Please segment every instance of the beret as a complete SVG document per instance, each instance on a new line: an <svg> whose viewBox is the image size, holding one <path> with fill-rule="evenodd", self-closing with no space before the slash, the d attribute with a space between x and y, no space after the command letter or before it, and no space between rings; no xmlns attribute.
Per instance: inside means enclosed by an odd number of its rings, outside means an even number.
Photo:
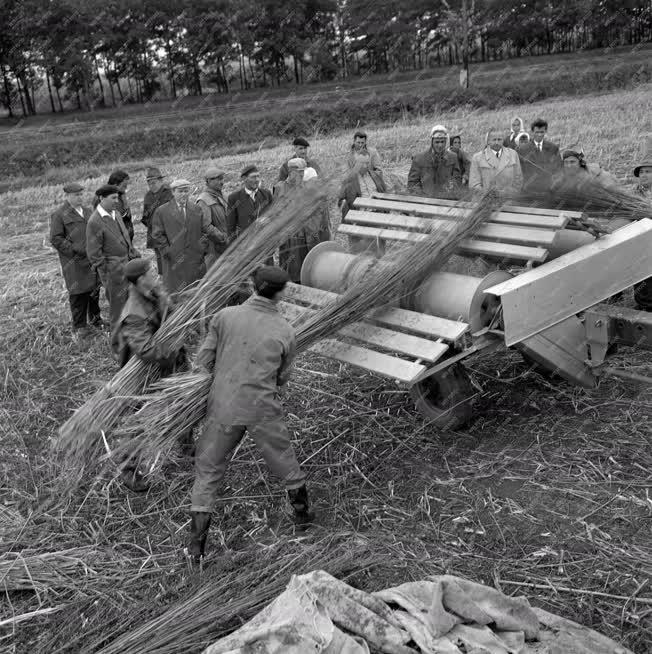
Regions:
<svg viewBox="0 0 652 654"><path fill-rule="evenodd" d="M95 191L96 195L102 198L106 197L113 194L119 194L120 190L116 185L105 184Z"/></svg>
<svg viewBox="0 0 652 654"><path fill-rule="evenodd" d="M253 276L254 286L258 292L274 293L282 290L289 281L289 274L284 270L275 266L262 266L254 272Z"/></svg>
<svg viewBox="0 0 652 654"><path fill-rule="evenodd" d="M84 190L82 185L72 182L74 183L68 183L63 186L63 189L64 193L76 193L80 192Z"/></svg>
<svg viewBox="0 0 652 654"><path fill-rule="evenodd" d="M176 179L170 184L170 188L173 189L184 187L191 187L191 183L187 180L182 178L180 179Z"/></svg>
<svg viewBox="0 0 652 654"><path fill-rule="evenodd" d="M356 131L354 135L354 138L367 138L367 136L366 132L362 131Z"/></svg>
<svg viewBox="0 0 652 654"><path fill-rule="evenodd" d="M159 168L153 167L147 167L146 172L146 178L147 180L152 179L156 179L164 177L162 173Z"/></svg>
<svg viewBox="0 0 652 654"><path fill-rule="evenodd" d="M562 155L562 159L572 158L576 158L580 161L583 157L583 153L569 149L564 151Z"/></svg>
<svg viewBox="0 0 652 654"><path fill-rule="evenodd" d="M305 169L307 166L306 161L302 158L298 157L290 159L287 163L289 169L290 168Z"/></svg>
<svg viewBox="0 0 652 654"><path fill-rule="evenodd" d="M137 258L129 261L124 268L124 273L126 277L130 282L134 283L137 279L148 271L150 267L150 260L143 258Z"/></svg>
<svg viewBox="0 0 652 654"><path fill-rule="evenodd" d="M252 164L251 164L244 167L241 173L241 177L246 177L250 174L255 172L259 172L259 171L256 165Z"/></svg>
<svg viewBox="0 0 652 654"><path fill-rule="evenodd" d="M294 139L293 144L295 146L299 146L310 147L308 142L305 138L301 137L298 137Z"/></svg>
<svg viewBox="0 0 652 654"><path fill-rule="evenodd" d="M213 167L207 169L205 173L205 179L209 179L222 177L226 174L224 170L217 168Z"/></svg>

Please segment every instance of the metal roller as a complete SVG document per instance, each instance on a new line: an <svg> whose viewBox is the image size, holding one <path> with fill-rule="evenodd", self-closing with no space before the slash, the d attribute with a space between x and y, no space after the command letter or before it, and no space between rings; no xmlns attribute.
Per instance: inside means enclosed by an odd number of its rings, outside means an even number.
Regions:
<svg viewBox="0 0 652 654"><path fill-rule="evenodd" d="M436 272L429 276L416 290L409 299L410 309L427 314L465 322L469 324L472 332L476 332L490 324L500 304L499 298L484 293L484 289L512 278L510 274L504 271L494 271L482 278L446 272Z"/></svg>
<svg viewBox="0 0 652 654"><path fill-rule="evenodd" d="M416 289L406 296L404 304L405 308L436 316L463 321L469 324L472 331L477 331L489 325L499 306L499 298L484 294L483 290L511 278L510 274L503 271L494 271L482 278L452 273L440 272L433 273ZM329 291L341 292L360 279L378 259L368 254L349 254L338 242L328 241L318 245L310 251L303 264L301 272L301 284Z"/></svg>
<svg viewBox="0 0 652 654"><path fill-rule="evenodd" d="M352 254L346 251L344 247L335 241L327 241L319 244L310 251L305 259L301 269L301 284L333 292L342 292L352 283L361 278L369 267L374 264L377 260L374 256L362 254Z"/></svg>

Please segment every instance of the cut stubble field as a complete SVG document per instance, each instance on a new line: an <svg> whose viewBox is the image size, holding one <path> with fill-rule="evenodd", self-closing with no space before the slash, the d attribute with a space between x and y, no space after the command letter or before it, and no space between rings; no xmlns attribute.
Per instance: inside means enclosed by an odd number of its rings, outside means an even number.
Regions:
<svg viewBox="0 0 652 654"><path fill-rule="evenodd" d="M0 650L9 652L100 651L110 641L206 587L219 574L243 573L249 562L275 555L299 559L311 550L365 552L374 562L354 578L357 586L370 590L444 571L496 586L508 594L526 594L532 603L595 628L640 654L652 648L652 497L650 493L652 389L617 379L604 379L596 390L586 391L538 374L513 353L489 355L470 370L477 390L474 421L464 431L439 433L412 407L407 392L387 382L306 353L299 359L284 400L299 459L308 473L320 525L301 537L293 534L280 483L269 477L255 448L247 442L238 451L226 478L230 488L218 503L204 578L189 574L178 554L185 541L192 470L189 462L171 463L158 472L146 496L135 496L107 478L88 479L71 495L57 495L59 469L49 450L59 425L115 371L106 336L76 344L69 333L67 300L55 253L47 245L47 218L61 199L57 187L43 186L0 195L0 346L2 350L0 421L0 493L0 552L24 552L12 569L0 558ZM421 123L368 129L370 141L378 147L395 181L405 180L411 152L425 148L430 125L440 122L463 129L464 145L471 153L478 149L490 124L507 125L513 113L528 121L541 114L551 121L551 137L562 145L581 143L588 157L628 181L633 162L644 152L640 136L650 132L651 89L476 113L435 116ZM200 186L202 170L211 163L229 170L228 189L234 188L241 165L255 160L270 185L288 149L276 148L209 161L156 160L171 176L185 176ZM342 173L349 134L313 141L313 153L334 176ZM613 363L641 374L652 374L649 353L622 347ZM185 651L200 651L200 645L249 615L246 608L207 627ZM144 192L144 163L126 166L134 181L128 193L137 217ZM137 245L144 250L144 227L137 223ZM75 551L47 562L46 552ZM155 651L143 636L138 652ZM80 179L92 190L100 180ZM289 579L291 564L278 579ZM11 618L37 612L20 622ZM207 621L215 609L206 606Z"/></svg>

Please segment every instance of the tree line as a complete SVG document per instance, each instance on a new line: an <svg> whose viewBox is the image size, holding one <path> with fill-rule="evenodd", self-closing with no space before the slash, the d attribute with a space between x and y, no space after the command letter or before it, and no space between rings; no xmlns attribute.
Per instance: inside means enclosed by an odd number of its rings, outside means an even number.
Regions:
<svg viewBox="0 0 652 654"><path fill-rule="evenodd" d="M194 0L180 3L169 0L1 0L4 28L0 37L0 102L11 116L36 114L38 98L44 98L52 113L74 108L83 110L190 95L348 79L366 75L425 70L437 66L462 64L468 72L469 64L515 57L638 44L652 39L652 2L633 0L286 0Z"/></svg>

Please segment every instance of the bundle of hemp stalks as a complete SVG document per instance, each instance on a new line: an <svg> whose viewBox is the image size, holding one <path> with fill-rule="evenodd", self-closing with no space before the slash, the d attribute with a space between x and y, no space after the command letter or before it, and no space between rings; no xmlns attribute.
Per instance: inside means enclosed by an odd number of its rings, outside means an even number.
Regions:
<svg viewBox="0 0 652 654"><path fill-rule="evenodd" d="M334 534L310 543L282 540L270 547L254 549L234 554L230 563L228 557L215 559L202 575L201 584L192 586L171 604L163 607L149 597L125 610L103 610L108 603L101 598L97 600L100 614L95 621L77 611L65 619L60 618L56 629L51 630L51 641L42 644L43 651L58 653L94 652L98 654L175 654L179 652L200 652L211 643L239 627L285 590L292 575L303 574L320 568L345 581L363 573L381 562L381 557L374 553L367 542L360 538L351 539L347 534ZM160 591L156 586L152 596Z"/></svg>
<svg viewBox="0 0 652 654"><path fill-rule="evenodd" d="M305 317L301 316L294 324L297 336L297 353L307 350L318 341L333 335L345 326L359 320L370 311L395 302L417 286L431 273L442 267L455 251L461 241L471 236L482 223L490 217L499 202L495 192L488 192L468 215L454 222L441 223L421 240L399 246L375 262L359 281L334 300ZM205 416L212 378L212 374L199 371L174 375L161 380L153 386L145 404L119 428L125 437L118 451L117 459L134 462L152 461L160 453L169 453L174 447L178 435L198 424Z"/></svg>
<svg viewBox="0 0 652 654"><path fill-rule="evenodd" d="M652 206L643 198L623 188L600 183L598 179L576 181L572 179L555 185L549 191L539 194L531 193L521 202L526 204L565 210L583 211L593 218L612 219L625 219L633 221L652 216Z"/></svg>
<svg viewBox="0 0 652 654"><path fill-rule="evenodd" d="M227 303L240 286L283 243L296 233L327 198L328 182L318 186L310 186L295 196L282 198L274 202L261 219L248 228L233 242L181 304L162 325L156 335L156 343L163 351L172 352L181 348L190 330L196 328L205 317L213 314ZM96 461L103 444L108 447L105 435L117 425L120 419L134 404L134 398L143 394L160 376L159 366L133 358L107 383L103 386L61 426L55 446L64 453L66 465L76 471L79 478L88 462Z"/></svg>

